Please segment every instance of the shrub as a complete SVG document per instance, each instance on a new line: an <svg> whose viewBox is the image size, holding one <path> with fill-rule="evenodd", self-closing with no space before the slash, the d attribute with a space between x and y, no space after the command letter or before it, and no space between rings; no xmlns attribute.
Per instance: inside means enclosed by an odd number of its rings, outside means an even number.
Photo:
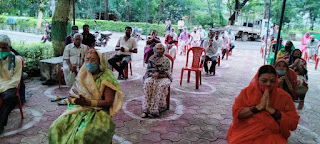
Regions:
<svg viewBox="0 0 320 144"><path fill-rule="evenodd" d="M24 69L27 73L30 73L35 71L39 71L39 64L40 60L47 59L54 57L52 44L45 43L39 42L25 44L25 42L21 41L19 42L13 42L12 45L13 49L14 49L23 57L25 62Z"/></svg>

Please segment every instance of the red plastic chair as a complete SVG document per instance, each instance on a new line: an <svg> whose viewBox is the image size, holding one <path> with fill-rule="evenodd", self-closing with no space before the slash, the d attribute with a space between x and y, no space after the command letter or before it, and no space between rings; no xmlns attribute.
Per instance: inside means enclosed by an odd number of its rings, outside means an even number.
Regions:
<svg viewBox="0 0 320 144"><path fill-rule="evenodd" d="M170 106L170 85L168 88L168 94L166 100L167 106L167 110L169 110ZM166 57L170 59L171 63L171 74L173 72L174 60L170 55L166 54L164 54Z"/></svg>
<svg viewBox="0 0 320 144"><path fill-rule="evenodd" d="M315 70L317 70L318 64L320 59L319 56L316 60Z"/></svg>
<svg viewBox="0 0 320 144"><path fill-rule="evenodd" d="M264 51L262 46L261 45L260 53L262 53L262 59L264 56Z"/></svg>
<svg viewBox="0 0 320 144"><path fill-rule="evenodd" d="M230 47L226 49L226 60L228 60L229 53L229 49ZM223 49L221 49L221 53L223 53Z"/></svg>
<svg viewBox="0 0 320 144"><path fill-rule="evenodd" d="M182 85L183 74L184 70L187 70L188 72L188 77L187 81L189 84L190 80L190 73L191 71L195 71L196 75L196 89L200 88L199 87L199 80L201 86L201 72L203 68L203 66L201 64L201 59L203 54L206 55L206 52L204 48L198 47L193 47L189 49L187 53L186 66L182 68L181 73L180 85ZM193 59L191 67L188 67L188 60L190 51L194 52L193 53Z"/></svg>
<svg viewBox="0 0 320 144"><path fill-rule="evenodd" d="M128 64L125 69L125 77L128 78L128 65L130 68L130 72L132 77L132 64L131 66L132 61L130 60L128 63ZM117 62L121 65L121 61ZM112 66L112 70L113 72L113 68Z"/></svg>
<svg viewBox="0 0 320 144"><path fill-rule="evenodd" d="M21 118L24 119L22 107L22 103L20 98L19 89L20 91L21 80L18 86L16 95L17 95L18 102L21 115ZM21 59L22 63L22 69L24 66L24 59L20 56L16 56Z"/></svg>

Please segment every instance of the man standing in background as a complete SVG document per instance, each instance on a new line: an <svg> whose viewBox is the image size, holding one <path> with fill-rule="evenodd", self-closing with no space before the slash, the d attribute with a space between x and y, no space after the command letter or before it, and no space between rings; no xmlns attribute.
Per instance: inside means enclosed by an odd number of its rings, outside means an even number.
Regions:
<svg viewBox="0 0 320 144"><path fill-rule="evenodd" d="M184 26L184 22L182 18L180 18L180 20L178 22L178 29L179 33L178 31L178 38L180 35L183 31Z"/></svg>

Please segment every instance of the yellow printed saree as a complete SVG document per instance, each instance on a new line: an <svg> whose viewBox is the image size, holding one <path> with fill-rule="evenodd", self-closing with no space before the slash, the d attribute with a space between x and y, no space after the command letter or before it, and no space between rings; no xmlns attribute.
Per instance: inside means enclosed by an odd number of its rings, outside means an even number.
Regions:
<svg viewBox="0 0 320 144"><path fill-rule="evenodd" d="M49 143L52 144L96 144L100 143L109 144L112 140L112 138L115 132L115 125L111 117L113 115L121 109L122 105L122 94L120 86L117 80L109 69L105 67L105 62L100 52L97 52L100 59L100 65L99 67L102 72L98 74L94 75L87 71L85 63L80 70L79 74L77 75L76 80L70 91L70 95L77 97L79 96L73 92L75 89L79 94L84 96L88 100L101 100L103 96L104 88L108 87L115 91L115 97L112 106L107 108L82 106L69 104L67 110L57 119L53 123L50 127L49 132Z"/></svg>

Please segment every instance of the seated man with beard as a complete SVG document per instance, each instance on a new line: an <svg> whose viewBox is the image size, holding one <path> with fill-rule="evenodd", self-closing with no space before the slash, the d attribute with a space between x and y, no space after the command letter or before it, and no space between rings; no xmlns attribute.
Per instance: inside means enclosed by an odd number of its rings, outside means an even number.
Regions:
<svg viewBox="0 0 320 144"><path fill-rule="evenodd" d="M166 35L165 40L166 48L165 53L170 55L171 57L175 59L176 58L176 54L177 44L178 43L177 39L178 37L176 33L175 32L175 28L172 28L170 33Z"/></svg>

